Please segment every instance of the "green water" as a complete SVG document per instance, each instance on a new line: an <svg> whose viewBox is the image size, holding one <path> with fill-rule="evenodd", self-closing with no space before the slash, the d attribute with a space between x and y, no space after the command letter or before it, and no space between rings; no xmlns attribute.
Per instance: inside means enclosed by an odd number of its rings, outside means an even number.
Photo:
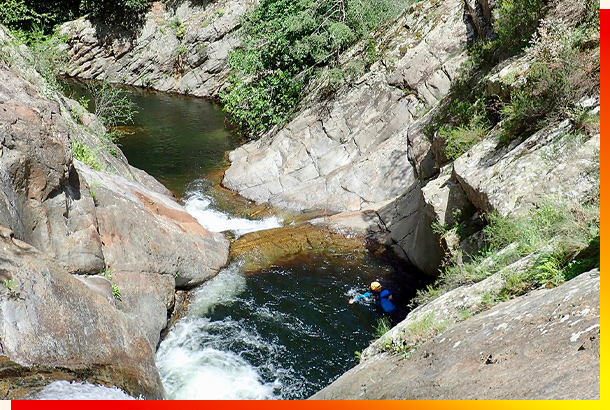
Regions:
<svg viewBox="0 0 610 410"><path fill-rule="evenodd" d="M183 196L190 182L223 170L228 164L224 158L225 153L238 147L244 141L238 135L234 127L225 120L225 115L218 104L207 100L134 88L121 88L135 104L138 112L135 116L133 124L127 124L119 128L126 134L117 142L132 166L145 170L166 186L179 198ZM83 84L72 80L67 80L69 91L75 98L90 96ZM94 108L90 102L90 110Z"/></svg>

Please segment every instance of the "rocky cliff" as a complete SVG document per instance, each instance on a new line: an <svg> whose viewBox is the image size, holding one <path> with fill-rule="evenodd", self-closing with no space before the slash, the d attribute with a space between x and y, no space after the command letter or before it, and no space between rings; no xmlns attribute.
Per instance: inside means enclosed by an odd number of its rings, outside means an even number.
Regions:
<svg viewBox="0 0 610 410"><path fill-rule="evenodd" d="M113 83L120 83L150 88L161 91L182 93L203 97L215 97L224 86L229 70L226 60L231 49L239 43L233 32L240 26L240 18L246 10L256 4L256 0L220 0L212 2L155 1L138 29L128 31L116 27L99 24L94 25L85 18L64 24L58 31L68 38L68 49L70 60L66 75L83 79L106 80Z"/></svg>
<svg viewBox="0 0 610 410"><path fill-rule="evenodd" d="M153 358L160 336L174 310L177 290L190 288L214 276L227 261L229 244L223 235L207 232L184 210L164 187L142 171L130 167L118 148L103 138L104 128L76 102L66 98L49 86L31 66L32 57L25 46L20 46L0 27L1 63L0 68L0 220L2 243L0 250L0 351L2 358L2 395L6 398L20 398L31 388L49 383L49 377L92 381L117 386L136 396L163 398L163 391ZM72 157L77 146L96 157L96 171Z"/></svg>

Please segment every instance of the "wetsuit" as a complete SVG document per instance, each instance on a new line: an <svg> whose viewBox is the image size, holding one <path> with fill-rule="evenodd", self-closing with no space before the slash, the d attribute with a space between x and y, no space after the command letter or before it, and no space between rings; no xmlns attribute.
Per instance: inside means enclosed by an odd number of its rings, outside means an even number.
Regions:
<svg viewBox="0 0 610 410"><path fill-rule="evenodd" d="M388 290L383 290L380 294L380 304L383 311L389 314L391 314L395 312L396 311L396 307L392 301L390 299L391 295L392 297L392 292Z"/></svg>
<svg viewBox="0 0 610 410"><path fill-rule="evenodd" d="M389 299L392 294L392 292L388 290L383 290L379 295L369 292L362 294L357 295L354 299L354 301L358 301L362 299L370 300L371 298L379 299L378 301L383 311L389 314L396 312L396 307L393 302Z"/></svg>

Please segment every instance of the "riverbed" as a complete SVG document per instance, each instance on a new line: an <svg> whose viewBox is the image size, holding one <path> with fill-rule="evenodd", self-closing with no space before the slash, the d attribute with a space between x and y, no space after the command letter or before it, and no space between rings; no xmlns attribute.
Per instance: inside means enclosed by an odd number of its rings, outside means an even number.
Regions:
<svg viewBox="0 0 610 410"><path fill-rule="evenodd" d="M304 254L286 261L278 261L254 274L245 274L240 260L234 260L213 279L190 292L190 302L187 312L172 328L159 346L156 360L168 399L304 399L324 387L358 363L358 355L375 337L375 329L383 316L378 307L366 303L348 304L348 300L359 292L366 291L371 281L378 280L394 292L397 303L404 308L422 282L418 273L397 263L390 258L371 253L356 263L350 254L323 257ZM219 195L219 176L227 165L226 152L239 146L243 141L217 104L206 100L127 88L127 93L139 108L134 123L122 128L126 133L118 143L131 164L148 172L168 187L203 226L212 231L226 232L232 239L253 231L280 227L286 223L280 216L272 215L257 219L242 210L245 201L230 201L232 197Z"/></svg>

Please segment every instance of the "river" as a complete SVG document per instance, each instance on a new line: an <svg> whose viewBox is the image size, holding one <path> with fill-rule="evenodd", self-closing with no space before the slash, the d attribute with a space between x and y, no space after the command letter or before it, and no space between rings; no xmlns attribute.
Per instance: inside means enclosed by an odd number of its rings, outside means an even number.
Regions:
<svg viewBox="0 0 610 410"><path fill-rule="evenodd" d="M409 271L388 259L370 255L356 264L347 253L330 259L305 255L284 262L280 261L256 274L244 274L239 261L233 261L214 278L192 291L187 312L173 327L159 346L156 361L168 399L303 399L323 388L358 362L357 355L374 339L375 328L382 315L377 307L361 303L349 305L348 300L358 292L364 292L372 280L379 280L394 291L398 302L404 306L422 284L416 271ZM148 172L162 182L179 197L187 209L203 226L212 231L230 233L233 238L256 230L278 228L284 222L275 215L260 219L244 218L239 212L239 206L225 198L220 200L217 187L218 176L227 165L225 153L243 142L226 120L218 105L205 100L128 88L128 96L137 104L139 112L119 144L131 164ZM73 397L69 385L52 383L45 398L80 397L75 387ZM116 389L99 388L99 398L117 398ZM87 391L89 399L95 386L79 384L78 391Z"/></svg>

